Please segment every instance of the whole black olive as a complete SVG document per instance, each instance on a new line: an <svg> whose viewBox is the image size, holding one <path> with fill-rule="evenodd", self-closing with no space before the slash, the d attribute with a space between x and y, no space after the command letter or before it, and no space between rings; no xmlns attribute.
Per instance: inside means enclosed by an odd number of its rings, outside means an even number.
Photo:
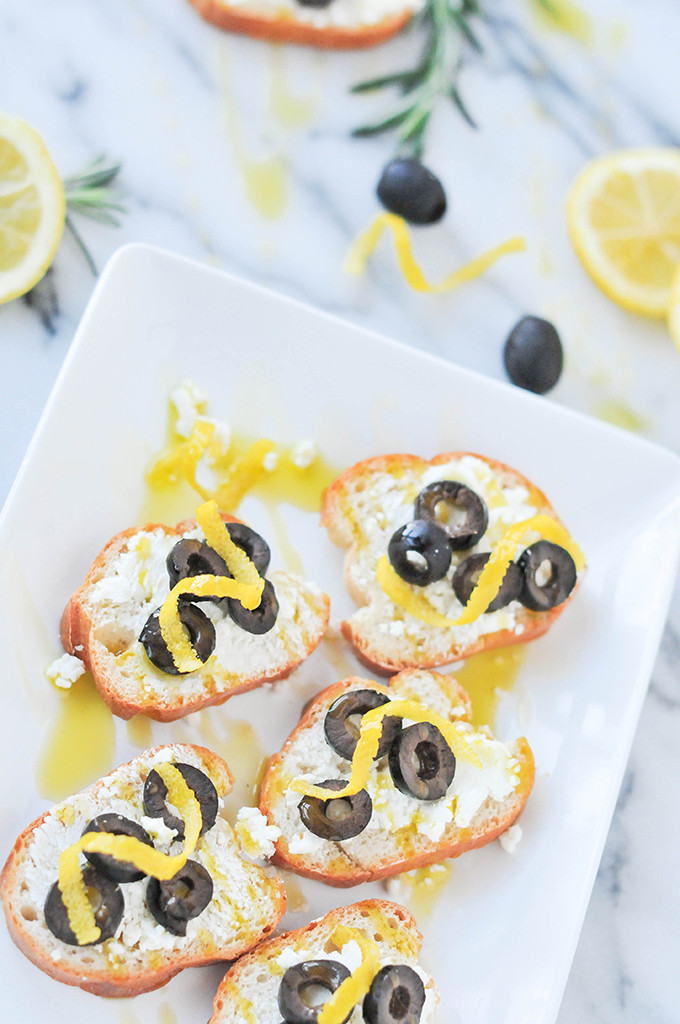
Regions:
<svg viewBox="0 0 680 1024"><path fill-rule="evenodd" d="M187 629L194 652L202 662L207 661L214 649L216 640L214 624L201 610L190 603L178 602L178 611L181 622ZM159 608L147 620L139 636L139 640L143 645L148 658L158 669L169 674L181 674L176 665L161 633L159 622Z"/></svg>
<svg viewBox="0 0 680 1024"><path fill-rule="evenodd" d="M367 1024L416 1024L420 1021L425 1000L425 991L423 983L417 972L407 965L389 965L384 967L377 973L363 1002L363 1016Z"/></svg>
<svg viewBox="0 0 680 1024"><path fill-rule="evenodd" d="M101 932L100 937L87 945L103 942L114 935L122 918L124 910L124 900L121 890L116 883L97 872L92 866L88 864L83 871L83 879L89 901L94 913L95 921ZM45 921L50 930L58 939L70 945L80 945L70 926L67 913L58 884L54 882L49 891L44 906Z"/></svg>
<svg viewBox="0 0 680 1024"><path fill-rule="evenodd" d="M453 550L463 550L473 547L485 533L488 523L488 511L485 502L471 489L461 482L449 480L441 480L427 485L419 494L415 503L414 513L417 518L436 523L447 535ZM447 519L439 519L438 514L440 504L448 514Z"/></svg>
<svg viewBox="0 0 680 1024"><path fill-rule="evenodd" d="M246 609L237 598L229 598L227 603L230 615L236 624L251 634L261 635L271 630L275 624L278 614L279 607L273 584L266 579L260 604L253 610Z"/></svg>
<svg viewBox="0 0 680 1024"><path fill-rule="evenodd" d="M130 836L147 845L153 847L153 841L143 827L136 822L117 813L105 813L91 820L84 828L83 835L90 832L109 833L116 835ZM132 863L128 861L120 861L111 855L85 851L85 857L99 873L115 882L122 883L140 880L145 876L145 872L140 870Z"/></svg>
<svg viewBox="0 0 680 1024"><path fill-rule="evenodd" d="M369 823L372 813L372 800L366 789L362 789L356 795L325 800L305 795L298 805L301 820L308 830L326 840L337 842L349 839L361 833ZM335 791L343 789L347 784L346 780L325 780L317 785Z"/></svg>
<svg viewBox="0 0 680 1024"><path fill-rule="evenodd" d="M297 2L304 6L315 8L324 8L329 6L332 0L297 0Z"/></svg>
<svg viewBox="0 0 680 1024"><path fill-rule="evenodd" d="M352 721L352 716L361 717L369 711L390 702L390 697L371 689L354 689L341 695L331 704L324 721L324 729L326 740L336 753L347 760L351 760L359 738L360 725ZM401 721L398 717L385 716L376 758L384 756L388 751L392 743L401 730Z"/></svg>
<svg viewBox="0 0 680 1024"><path fill-rule="evenodd" d="M510 379L515 385L539 394L544 394L556 385L562 372L563 364L563 348L558 332L550 322L535 316L525 316L514 326L505 343L503 357L506 371Z"/></svg>
<svg viewBox="0 0 680 1024"><path fill-rule="evenodd" d="M430 801L439 799L445 795L454 777L456 764L455 756L440 730L430 723L422 722L405 728L392 746L389 753L389 767L395 787L403 793L421 800Z"/></svg>
<svg viewBox="0 0 680 1024"><path fill-rule="evenodd" d="M377 188L378 197L386 209L413 224L431 224L440 220L446 212L446 196L440 180L416 158L395 158L385 166Z"/></svg>
<svg viewBox="0 0 680 1024"><path fill-rule="evenodd" d="M201 914L211 901L213 893L213 883L210 875L204 867L195 861L189 860L170 880L160 881L153 877L149 879L146 892L146 904L154 919L171 933L182 936L186 934L187 922Z"/></svg>
<svg viewBox="0 0 680 1024"><path fill-rule="evenodd" d="M339 961L318 959L304 962L288 968L281 979L278 996L278 1008L287 1024L316 1024L322 1004L312 998L320 988L325 989L331 996L350 975L350 971ZM345 1019L345 1023L351 1017L354 1007Z"/></svg>
<svg viewBox="0 0 680 1024"><path fill-rule="evenodd" d="M532 545L523 551L518 560L518 565L523 574L523 581L520 600L524 606L534 611L546 611L564 602L576 585L577 571L573 558L564 548L551 542L542 540Z"/></svg>
<svg viewBox="0 0 680 1024"><path fill-rule="evenodd" d="M206 542L191 538L183 538L175 544L165 560L171 589L182 579L202 575L223 576L232 577L223 559ZM193 602L220 600L205 596L196 597L192 595L188 599Z"/></svg>
<svg viewBox="0 0 680 1024"><path fill-rule="evenodd" d="M387 554L391 564L399 576L407 582L419 586L425 586L444 577L451 562L451 547L448 537L442 528L434 522L428 522L420 516L397 530L389 541Z"/></svg>
<svg viewBox="0 0 680 1024"><path fill-rule="evenodd" d="M490 556L486 553L478 553L469 556L457 566L452 579L453 590L461 604L466 605ZM518 599L522 586L523 575L516 562L510 562L498 592L486 608L487 613L496 611L506 606L512 601Z"/></svg>
<svg viewBox="0 0 680 1024"><path fill-rule="evenodd" d="M226 529L233 543L244 551L254 564L260 575L264 576L269 566L271 555L270 548L263 538L255 531L243 523L230 522L225 524Z"/></svg>
<svg viewBox="0 0 680 1024"><path fill-rule="evenodd" d="M213 827L217 816L219 803L217 791L209 777L199 769L192 765L184 763L176 763L172 766L180 772L187 785L193 792L199 802L202 819L201 836ZM179 840L184 838L184 823L182 819L172 814L166 805L167 787L159 773L153 768L146 778L143 793L143 804L145 812L149 817L162 819L166 827L175 831Z"/></svg>

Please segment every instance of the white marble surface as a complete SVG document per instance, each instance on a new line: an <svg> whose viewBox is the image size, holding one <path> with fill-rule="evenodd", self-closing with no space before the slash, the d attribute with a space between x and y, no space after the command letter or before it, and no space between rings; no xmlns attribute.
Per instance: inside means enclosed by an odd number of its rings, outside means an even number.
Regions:
<svg viewBox="0 0 680 1024"><path fill-rule="evenodd" d="M598 416L622 409L646 436L680 452L680 359L662 325L629 316L609 303L586 278L568 245L563 212L565 189L588 157L618 146L680 143L676 64L680 9L674 0L592 0L593 43L589 48L537 26L527 1L487 0L490 21L481 31L486 53L471 60L462 77L463 92L480 128L476 133L446 106L438 111L428 140L427 161L445 182L451 206L443 224L418 234L417 251L432 276L514 233L527 235L528 253L509 257L483 279L453 295L433 298L409 294L398 276L390 246L384 242L362 281L345 279L339 269L350 241L377 209L373 188L393 142L350 140L349 129L379 111L384 99L348 96L351 83L413 60L415 39L405 36L373 52L322 55L225 36L203 24L184 0L61 0L1 0L0 57L3 109L23 116L41 131L64 175L103 151L124 160L121 184L129 194L129 213L120 231L83 223L82 230L100 264L125 241L148 241L226 269L494 377L502 378L501 346L508 329L523 312L553 318L566 342L567 366L560 384L548 399ZM680 1004L677 861L680 832L674 781L680 776L680 595L677 591L561 1011L558 1024L673 1024ZM31 297L0 309L2 368L0 495L6 495L94 284L71 239L64 238L51 276ZM281 192L281 204L263 213L247 194L244 168L254 160ZM283 86L305 102L300 124L289 124L271 99Z"/></svg>

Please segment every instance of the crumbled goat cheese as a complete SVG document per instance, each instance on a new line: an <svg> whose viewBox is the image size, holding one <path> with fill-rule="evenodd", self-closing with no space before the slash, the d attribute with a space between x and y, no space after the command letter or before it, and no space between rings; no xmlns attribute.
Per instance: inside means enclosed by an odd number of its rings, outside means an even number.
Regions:
<svg viewBox="0 0 680 1024"><path fill-rule="evenodd" d="M305 469L312 465L319 453L316 445L314 441L310 439L305 439L296 443L293 447L291 453L291 460L298 468Z"/></svg>
<svg viewBox="0 0 680 1024"><path fill-rule="evenodd" d="M86 671L84 664L80 659L70 654L65 653L49 665L45 672L47 677L55 686L66 689L70 688Z"/></svg>
<svg viewBox="0 0 680 1024"><path fill-rule="evenodd" d="M310 959L314 959L315 955L306 948L295 949L287 946L278 957L274 958L274 963L284 971L291 967Z"/></svg>
<svg viewBox="0 0 680 1024"><path fill-rule="evenodd" d="M229 447L231 439L231 430L227 423L210 418L203 414L209 397L188 378L170 393L170 399L176 410L178 417L175 426L175 431L179 436L189 438L197 422L204 422L213 426L214 430L213 438L219 442L222 451L226 451Z"/></svg>
<svg viewBox="0 0 680 1024"><path fill-rule="evenodd" d="M518 846L522 838L522 829L519 823L511 826L499 836L499 842L504 851L510 854L514 853Z"/></svg>
<svg viewBox="0 0 680 1024"><path fill-rule="evenodd" d="M177 838L177 832L166 825L161 817L153 818L146 816L141 816L141 825L158 845L164 847L169 847Z"/></svg>
<svg viewBox="0 0 680 1024"><path fill-rule="evenodd" d="M269 451L264 455L262 463L266 472L272 472L277 468L279 460L279 456L277 452L273 451Z"/></svg>
<svg viewBox="0 0 680 1024"><path fill-rule="evenodd" d="M250 857L266 859L270 858L275 852L275 843L281 835L281 830L276 826L267 824L267 819L257 807L242 807L237 815L235 830L243 851Z"/></svg>

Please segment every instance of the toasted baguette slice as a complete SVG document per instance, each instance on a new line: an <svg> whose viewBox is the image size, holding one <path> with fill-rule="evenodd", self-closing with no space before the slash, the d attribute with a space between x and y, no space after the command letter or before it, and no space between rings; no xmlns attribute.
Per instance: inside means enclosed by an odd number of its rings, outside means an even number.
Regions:
<svg viewBox="0 0 680 1024"><path fill-rule="evenodd" d="M260 1024L279 1024L281 1017L277 1002L281 978L288 967L313 959L331 959L342 962L351 973L360 963L358 943L351 941L340 948L333 940L334 931L340 925L355 929L378 944L380 955L380 968L390 964L404 964L416 970L424 984L426 998L419 1024L433 1024L440 995L433 980L416 964L422 937L411 914L402 906L388 901L371 899L333 910L307 926L266 941L231 967L218 989L214 1002L214 1012L209 1024L240 1024L251 1021ZM358 1024L365 1020L359 1004L352 1012L347 1024Z"/></svg>
<svg viewBox="0 0 680 1024"><path fill-rule="evenodd" d="M202 836L190 858L207 868L215 885L212 900L200 915L187 923L186 936L174 935L158 924L145 905L145 892L149 879L119 884L125 903L123 918L113 938L98 944L80 947L59 941L47 926L43 910L48 891L57 878L60 853L79 838L88 822L100 814L113 812L143 824L162 852L180 852L161 819L146 819L142 799L144 782L153 765L166 761L193 765L209 776L221 797L231 791L233 781L227 763L204 747L174 743L147 750L80 793L52 807L19 835L0 876L0 889L9 931L18 948L35 964L54 978L101 996L129 996L159 988L184 968L237 958L273 931L285 911L285 891L279 879L267 877L261 868L242 857L231 827L219 814L214 825Z"/></svg>
<svg viewBox="0 0 680 1024"><path fill-rule="evenodd" d="M418 0L343 0L331 0L327 6L304 5L295 0L243 0L239 3L222 0L189 0L205 20L222 29L274 42L292 43L334 49L354 49L371 47L383 42L398 33L422 5Z"/></svg>
<svg viewBox="0 0 680 1024"><path fill-rule="evenodd" d="M316 785L328 779L349 779L351 766L326 741L323 724L330 705L345 691L377 687L373 681L352 676L325 689L308 705L299 723L279 753L272 757L260 789L260 811L282 832L272 862L308 877L320 879L331 885L344 887L393 875L453 857L494 840L516 820L528 797L534 780L534 757L524 737L509 746L493 739L488 729L475 730L470 724L471 712L469 697L453 677L422 670L406 670L389 680L389 693L396 699L413 699L448 720L461 723L461 733L483 761L483 770L458 757L454 779L443 799L428 802L406 795L394 788L386 756L374 763L367 787L373 803L372 816L365 830L353 838L339 842L326 841L304 827L298 810L301 794L288 788L293 780L302 778Z"/></svg>
<svg viewBox="0 0 680 1024"><path fill-rule="evenodd" d="M150 662L138 638L148 616L162 604L170 591L165 559L180 536L204 537L194 520L186 520L173 529L156 523L126 530L113 537L97 557L83 583L67 604L61 623L61 638L65 651L80 658L92 673L102 697L116 715L126 719L140 712L159 721L171 721L205 706L220 704L236 694L288 675L319 643L328 625L329 599L316 585L287 572L275 572L270 575L280 607L274 628L261 636L247 632L209 601L200 606L212 619L218 636L215 651L202 668L186 675L174 675L160 671ZM224 514L224 522L238 521Z"/></svg>
<svg viewBox="0 0 680 1024"><path fill-rule="evenodd" d="M322 507L322 520L333 542L346 550L345 581L351 597L362 607L340 626L362 663L374 672L389 674L409 667L428 668L440 666L488 649L528 641L545 633L567 605L568 600L547 612L531 612L516 600L496 612L482 614L472 624L444 627L427 624L389 599L376 579L376 567L395 531L415 518L414 501L424 486L439 480L456 480L468 486L484 500L489 510L489 524L483 538L470 550L453 552L452 563L445 577L424 587L409 587L416 596L427 599L435 611L455 620L464 610L453 591L451 580L457 565L472 553L492 551L509 525L542 513L560 521L545 495L520 473L499 462L478 455L455 452L437 456L429 462L413 455L391 455L372 458L348 468L327 488Z"/></svg>

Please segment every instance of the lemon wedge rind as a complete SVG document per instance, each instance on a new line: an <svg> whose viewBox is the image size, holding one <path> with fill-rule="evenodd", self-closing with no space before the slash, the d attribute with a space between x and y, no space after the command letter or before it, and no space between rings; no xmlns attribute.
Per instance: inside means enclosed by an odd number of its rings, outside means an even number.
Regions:
<svg viewBox="0 0 680 1024"><path fill-rule="evenodd" d="M63 186L60 176L40 135L22 119L0 112L0 304L25 294L43 277L52 262L64 229L66 206Z"/></svg>

